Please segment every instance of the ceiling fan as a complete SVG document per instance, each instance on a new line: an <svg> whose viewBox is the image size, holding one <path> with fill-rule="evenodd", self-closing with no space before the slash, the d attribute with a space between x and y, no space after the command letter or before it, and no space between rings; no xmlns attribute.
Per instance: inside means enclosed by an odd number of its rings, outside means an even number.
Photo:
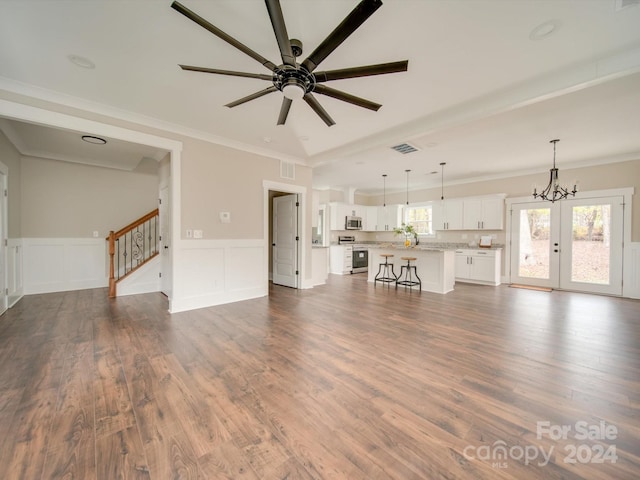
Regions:
<svg viewBox="0 0 640 480"><path fill-rule="evenodd" d="M379 109L381 105L345 92L328 87L322 84L329 81L407 71L409 60L335 70L315 72L318 65L371 16L382 4L381 0L362 0L351 12L320 44L301 64L295 59L302 54L302 41L289 38L279 0L265 0L266 5L282 58L282 64L276 65L215 26L177 1L172 2L171 7L186 17L257 61L272 72L271 74L259 74L183 65L178 65L184 70L257 79L269 81L272 85L262 90L227 104L231 108L276 91L281 91L284 96L277 124L284 125L286 121L293 99L302 98L321 118L329 126L335 125L334 121L317 100L313 93L324 95L375 111Z"/></svg>

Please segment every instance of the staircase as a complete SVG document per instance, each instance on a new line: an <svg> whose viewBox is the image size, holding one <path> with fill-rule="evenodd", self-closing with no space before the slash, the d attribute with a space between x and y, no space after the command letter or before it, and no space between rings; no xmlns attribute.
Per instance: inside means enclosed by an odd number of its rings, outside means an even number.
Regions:
<svg viewBox="0 0 640 480"><path fill-rule="evenodd" d="M117 283L144 265L159 254L160 229L159 224L159 210L155 209L123 228L115 232L111 230L107 238L109 257L109 298L115 298Z"/></svg>

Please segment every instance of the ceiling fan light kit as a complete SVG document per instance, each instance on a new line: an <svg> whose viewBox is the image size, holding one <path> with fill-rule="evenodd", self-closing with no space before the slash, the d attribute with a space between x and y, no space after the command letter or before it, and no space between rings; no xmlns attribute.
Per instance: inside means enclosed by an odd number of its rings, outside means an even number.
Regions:
<svg viewBox="0 0 640 480"><path fill-rule="evenodd" d="M319 103L313 94L325 95L369 110L377 111L381 105L345 92L322 85L322 83L335 80L402 72L408 69L408 60L328 71L314 72L318 65L349 37L356 30L382 5L381 0L362 0L347 16L317 47L301 64L295 59L303 53L302 41L289 38L279 0L264 0L280 51L282 64L276 65L175 0L170 6L184 16L257 61L272 72L271 75L183 65L179 65L183 70L266 80L272 82L272 86L227 104L229 109L276 91L282 92L284 96L277 124L284 126L293 100L303 99L329 127L336 123Z"/></svg>

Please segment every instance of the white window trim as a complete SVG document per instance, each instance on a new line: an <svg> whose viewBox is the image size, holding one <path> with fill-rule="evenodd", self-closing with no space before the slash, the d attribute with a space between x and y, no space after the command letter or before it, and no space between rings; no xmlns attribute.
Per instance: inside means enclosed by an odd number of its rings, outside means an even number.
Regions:
<svg viewBox="0 0 640 480"><path fill-rule="evenodd" d="M407 208L414 208L431 207L431 226L432 234L421 233L417 233L420 238L436 238L436 233L433 227L433 209L436 202L432 201L428 201L426 202L419 202L408 205L403 206L402 215L402 220L406 225L407 221Z"/></svg>

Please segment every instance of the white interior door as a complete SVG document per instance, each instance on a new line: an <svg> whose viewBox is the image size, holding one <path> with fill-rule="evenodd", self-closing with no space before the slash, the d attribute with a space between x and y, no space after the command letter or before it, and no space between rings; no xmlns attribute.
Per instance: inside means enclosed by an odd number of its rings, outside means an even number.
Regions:
<svg viewBox="0 0 640 480"><path fill-rule="evenodd" d="M161 291L171 299L172 282L171 246L171 230L170 205L169 186L161 187L159 194L160 198L159 205L159 218L161 239L160 244L161 272Z"/></svg>
<svg viewBox="0 0 640 480"><path fill-rule="evenodd" d="M292 195L279 196L273 198L273 240L272 249L273 255L272 262L273 267L272 275L273 283L290 287L297 288L298 268L298 194L290 194Z"/></svg>
<svg viewBox="0 0 640 480"><path fill-rule="evenodd" d="M563 200L555 203L543 202L531 202L513 205L511 215L511 283L595 293L622 295L623 227L623 197L607 197L603 198Z"/></svg>

